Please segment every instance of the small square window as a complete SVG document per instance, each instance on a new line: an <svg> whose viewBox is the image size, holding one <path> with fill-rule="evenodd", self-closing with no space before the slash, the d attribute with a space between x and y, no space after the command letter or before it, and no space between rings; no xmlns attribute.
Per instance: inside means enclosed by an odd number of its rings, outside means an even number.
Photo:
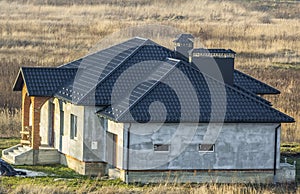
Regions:
<svg viewBox="0 0 300 194"><path fill-rule="evenodd" d="M214 152L215 150L215 145L213 144L199 144L199 151L202 152Z"/></svg>
<svg viewBox="0 0 300 194"><path fill-rule="evenodd" d="M154 144L154 151L160 152L163 151L169 151L169 146L170 148L169 144Z"/></svg>

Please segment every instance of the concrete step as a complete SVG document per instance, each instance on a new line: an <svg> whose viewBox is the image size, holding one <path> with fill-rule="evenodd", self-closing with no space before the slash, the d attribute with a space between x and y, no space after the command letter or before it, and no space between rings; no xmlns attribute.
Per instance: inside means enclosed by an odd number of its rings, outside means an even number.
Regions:
<svg viewBox="0 0 300 194"><path fill-rule="evenodd" d="M27 146L22 146L18 147L18 150L22 152L25 152L31 149L31 147Z"/></svg>
<svg viewBox="0 0 300 194"><path fill-rule="evenodd" d="M27 151L31 149L31 147L26 145L23 145L23 148L27 149L25 150Z"/></svg>
<svg viewBox="0 0 300 194"><path fill-rule="evenodd" d="M13 157L15 157L17 154L12 151L8 152L8 156L9 155Z"/></svg>
<svg viewBox="0 0 300 194"><path fill-rule="evenodd" d="M7 149L3 152L2 158L9 163L17 165L22 165L27 164L32 165L32 161L31 161L33 156L32 155L32 148L28 146L17 145Z"/></svg>
<svg viewBox="0 0 300 194"><path fill-rule="evenodd" d="M2 159L7 162L11 164L14 164L14 160L13 156L9 155L10 154L6 154L2 156Z"/></svg>
<svg viewBox="0 0 300 194"><path fill-rule="evenodd" d="M22 152L26 152L28 150L22 146L21 146L17 148L19 149L18 150Z"/></svg>
<svg viewBox="0 0 300 194"><path fill-rule="evenodd" d="M17 155L22 154L20 153L24 153L18 149L14 149L13 152Z"/></svg>

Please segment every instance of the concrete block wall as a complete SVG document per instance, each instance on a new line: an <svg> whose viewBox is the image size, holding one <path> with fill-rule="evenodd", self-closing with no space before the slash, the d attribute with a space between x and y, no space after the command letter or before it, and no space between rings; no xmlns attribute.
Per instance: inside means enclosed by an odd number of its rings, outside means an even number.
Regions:
<svg viewBox="0 0 300 194"><path fill-rule="evenodd" d="M147 170L151 169L162 170L203 169L273 169L274 163L274 147L275 129L279 124L257 123L242 123L224 124L219 131L214 128L207 130L208 124L200 124L194 131L190 129L196 126L187 123L181 128L185 130L179 131L177 124L166 124L162 125L153 123L154 124L148 124L146 128L141 127L140 124L132 124L130 142L130 158L132 158L129 163L130 170ZM204 143L215 144L215 152L199 152L198 145ZM152 145L159 144L170 144L170 152L155 152ZM280 151L277 146L277 168L279 168Z"/></svg>
<svg viewBox="0 0 300 194"><path fill-rule="evenodd" d="M120 169L121 169L125 168L126 162L125 164L126 151L126 147L127 143L126 138L128 136L124 135L127 133L124 131L124 127L125 127L123 123L116 123L112 121L109 120L108 122L108 126L107 131L113 134L117 135L117 150L116 167ZM112 140L110 136L108 134L107 136L108 140L106 141L111 145L107 145L107 151L106 149L107 154L113 153L112 147ZM112 157L114 156L107 156L107 159L111 159L112 160ZM109 160L107 160L108 164L112 164L112 161Z"/></svg>
<svg viewBox="0 0 300 194"><path fill-rule="evenodd" d="M128 182L133 183L137 182L142 183L273 183L273 171L213 171L199 171L193 170L195 171L130 171L128 177L129 177Z"/></svg>
<svg viewBox="0 0 300 194"><path fill-rule="evenodd" d="M83 140L84 134L83 132L85 120L84 117L84 106L77 106L70 103L63 103L62 107L64 112L64 134L60 137L60 108L58 99L51 99L50 101L54 103L55 108L54 117L54 148L59 149L60 142L62 142L62 148L61 152L67 155L69 155L79 160L83 161ZM49 110L49 106L48 102L43 105L41 113L41 131L40 135L42 139L42 143L46 145L48 144L48 130ZM71 114L77 115L77 138L71 139L70 136L70 126ZM62 140L59 139L62 138Z"/></svg>
<svg viewBox="0 0 300 194"><path fill-rule="evenodd" d="M37 164L43 165L48 164L59 164L60 162L60 156L59 152L55 149L47 148L45 149L41 148L43 149L39 149L37 155L38 153L38 159Z"/></svg>
<svg viewBox="0 0 300 194"><path fill-rule="evenodd" d="M296 174L296 170L295 166L291 165L287 163L281 163L280 165L280 169L277 170L277 174L276 176L277 180L275 181L282 182L286 183L295 182Z"/></svg>
<svg viewBox="0 0 300 194"><path fill-rule="evenodd" d="M81 174L92 175L96 176L100 174L104 175L106 171L105 157L106 143L106 129L102 129L100 125L99 120L95 113L95 107L90 107L78 106L65 102L61 102L55 98L48 100L54 103L55 108L54 117L54 148L60 151L60 160L56 163L60 163L68 166ZM41 129L42 143L47 146L49 136L48 138L49 106L48 102L43 105L41 113ZM77 138L71 139L70 134L70 115L73 114L77 116ZM61 109L64 113L63 123L64 125L63 133L61 136L60 119ZM46 163L47 159L43 157Z"/></svg>
<svg viewBox="0 0 300 194"><path fill-rule="evenodd" d="M84 106L84 117L83 138L83 160L87 162L95 162L106 161L105 157L106 155L106 130L108 130L103 128L105 127L101 125L100 120L96 114L94 113L97 111L95 107Z"/></svg>
<svg viewBox="0 0 300 194"><path fill-rule="evenodd" d="M67 156L63 154L61 154L60 157L60 163L67 166L82 175L95 176L103 176L108 173L107 172L106 163L102 162L84 162L70 156Z"/></svg>

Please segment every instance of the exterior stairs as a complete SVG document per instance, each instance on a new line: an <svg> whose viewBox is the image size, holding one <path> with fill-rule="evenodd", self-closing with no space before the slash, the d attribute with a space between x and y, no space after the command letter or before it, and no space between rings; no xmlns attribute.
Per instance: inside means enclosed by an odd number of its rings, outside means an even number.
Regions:
<svg viewBox="0 0 300 194"><path fill-rule="evenodd" d="M40 146L38 150L33 150L30 146L19 144L17 145L9 148L2 151L2 159L7 162L11 164L18 165L32 165L37 164L41 165L48 164L59 164L60 162L60 153L55 148L46 146ZM35 162L34 160L35 157Z"/></svg>
<svg viewBox="0 0 300 194"><path fill-rule="evenodd" d="M25 145L19 144L18 145L8 148L2 151L2 159L11 164L18 165L31 165L33 164L32 159L33 161L33 151L31 147Z"/></svg>

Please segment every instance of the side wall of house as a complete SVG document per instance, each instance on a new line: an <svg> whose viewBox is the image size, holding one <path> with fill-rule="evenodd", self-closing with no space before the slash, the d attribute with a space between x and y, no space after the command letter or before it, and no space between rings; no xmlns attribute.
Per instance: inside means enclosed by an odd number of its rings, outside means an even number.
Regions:
<svg viewBox="0 0 300 194"><path fill-rule="evenodd" d="M42 142L43 146L48 146L56 148L60 154L60 163L66 165L81 174L97 176L103 176L107 172L105 160L106 140L106 129L104 129L95 113L95 107L81 106L77 106L73 104L61 101L61 100L54 98L45 103L42 109L42 116L41 125L42 129L40 134L42 137ZM77 117L77 136L71 135L71 114ZM53 141L49 141L50 135L53 135ZM53 117L53 128L50 123ZM54 109L54 114L52 117L51 110ZM53 131L49 128L52 127Z"/></svg>
<svg viewBox="0 0 300 194"><path fill-rule="evenodd" d="M93 107L85 106L84 109L84 122L83 153L83 161L88 162L101 162L107 160L105 159L106 143L106 130L103 125L103 124L100 123L100 120L95 113L97 108Z"/></svg>
<svg viewBox="0 0 300 194"><path fill-rule="evenodd" d="M62 136L62 142L61 152L72 157L82 161L83 159L83 139L84 119L84 107L82 106L77 106L70 103L63 103L64 119L64 132ZM71 137L71 114L77 116L77 135L78 136L73 139L69 138Z"/></svg>
<svg viewBox="0 0 300 194"><path fill-rule="evenodd" d="M108 120L107 129L107 143L106 156L109 166L115 165L115 167L121 169L125 168L124 158L126 155L124 154L126 147L126 142L124 139L124 124L122 123L116 123L112 121ZM115 143L111 134L117 135L116 136Z"/></svg>
<svg viewBox="0 0 300 194"><path fill-rule="evenodd" d="M41 141L42 145L49 146L49 140L51 132L48 131L50 130L49 126L51 114L49 110L50 106L50 102L54 104L54 112L53 133L54 131L53 138L53 147L57 149L62 153L72 157L78 160L83 161L83 140L84 134L83 132L85 119L84 116L85 111L83 106L77 106L67 102L63 102L55 98L56 99L51 99L46 102L43 106L41 112L40 135L42 139ZM71 114L77 116L77 137L71 138ZM63 129L61 129L61 118L63 119L62 124L63 122ZM60 116L62 110L63 112L63 117Z"/></svg>
<svg viewBox="0 0 300 194"><path fill-rule="evenodd" d="M232 169L249 170L253 169L270 170L274 169L275 129L279 124L258 124L252 123L228 124L224 124L219 131L216 126L211 125L209 130L207 124L200 124L197 126L188 123L179 125L175 124L149 124L145 125L139 124L132 124L130 131L130 153L129 170L176 170L203 169L207 170L211 169L228 170ZM199 144L214 144L215 148L213 152L199 152ZM170 150L160 152L153 149L154 144L170 144ZM277 168L279 168L280 153L279 149L280 145L280 138L278 135L276 150L277 148ZM124 155L124 163L126 163L126 158ZM128 143L124 141L124 146Z"/></svg>

